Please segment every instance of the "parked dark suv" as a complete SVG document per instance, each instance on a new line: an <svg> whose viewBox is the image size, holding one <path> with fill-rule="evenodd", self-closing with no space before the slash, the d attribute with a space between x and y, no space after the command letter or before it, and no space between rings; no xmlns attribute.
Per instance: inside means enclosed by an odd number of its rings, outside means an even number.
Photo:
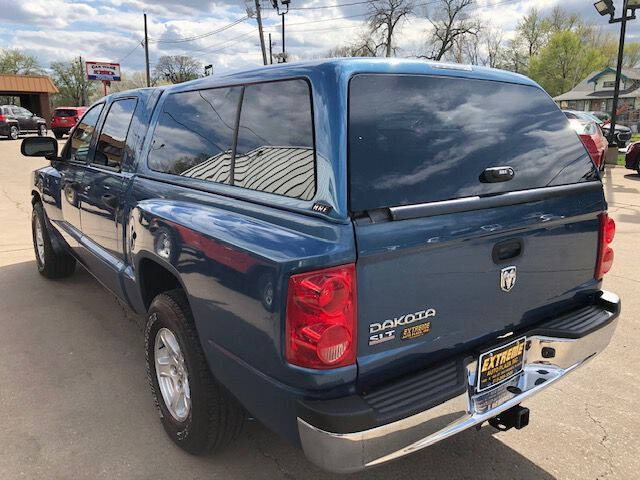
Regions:
<svg viewBox="0 0 640 480"><path fill-rule="evenodd" d="M18 139L19 135L26 133L36 133L40 136L46 135L47 131L46 121L42 118L35 115L25 108L13 105L4 105L0 107L0 135L5 136L11 139Z"/></svg>
<svg viewBox="0 0 640 480"><path fill-rule="evenodd" d="M602 279L613 263L614 220L609 219L600 174L569 122L542 88L523 76L491 69L405 60L361 59L282 64L155 89L129 91L106 96L87 110L58 156L58 143L52 137L24 139L23 154L49 157L51 164L34 172L31 181L33 239L38 270L49 279L71 275L78 261L133 310L146 316L145 342L148 379L164 429L175 443L192 454L220 448L237 436L249 414L303 449L309 459L324 469L342 472L357 471L409 454L468 428L488 423L499 429L526 427L529 417L522 402L563 378L605 349L616 327L621 302L614 294L601 290ZM558 416L570 406L559 403Z"/></svg>

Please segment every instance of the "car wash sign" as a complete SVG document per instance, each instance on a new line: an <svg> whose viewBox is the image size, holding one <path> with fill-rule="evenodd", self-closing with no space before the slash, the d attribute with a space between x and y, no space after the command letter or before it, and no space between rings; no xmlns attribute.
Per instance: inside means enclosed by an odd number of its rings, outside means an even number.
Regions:
<svg viewBox="0 0 640 480"><path fill-rule="evenodd" d="M121 81L120 64L103 62L90 62L85 62L87 79L90 80L113 81Z"/></svg>

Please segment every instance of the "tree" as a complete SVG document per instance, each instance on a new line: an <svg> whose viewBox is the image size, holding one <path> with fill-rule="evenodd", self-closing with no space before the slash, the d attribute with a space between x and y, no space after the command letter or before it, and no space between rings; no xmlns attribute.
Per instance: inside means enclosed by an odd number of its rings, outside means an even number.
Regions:
<svg viewBox="0 0 640 480"><path fill-rule="evenodd" d="M474 0L437 0L438 6L431 12L427 14L427 18L430 23L432 28L428 43L430 52L422 55L418 55L419 58L426 58L434 60L441 60L445 54L453 48L456 42L460 41L462 36L476 36L480 29L480 25L478 21L473 20L468 17L467 13Z"/></svg>
<svg viewBox="0 0 640 480"><path fill-rule="evenodd" d="M582 23L580 16L576 14L572 14L568 12L560 6L556 4L547 17L549 32L553 33L564 30L573 30L581 25Z"/></svg>
<svg viewBox="0 0 640 480"><path fill-rule="evenodd" d="M624 47L623 60L623 66L628 68L632 68L637 66L640 62L640 42L633 42L629 43L626 43Z"/></svg>
<svg viewBox="0 0 640 480"><path fill-rule="evenodd" d="M364 31L353 43L335 47L329 50L325 56L326 58L345 57L373 57L377 55L377 51L376 45L369 31Z"/></svg>
<svg viewBox="0 0 640 480"><path fill-rule="evenodd" d="M180 83L192 80L201 77L202 65L198 61L191 57L180 55L174 55L172 56L161 56L153 71L157 77L164 79L174 84Z"/></svg>
<svg viewBox="0 0 640 480"><path fill-rule="evenodd" d="M497 68L500 66L503 56L503 30L496 28L485 28L481 33L480 38L481 46L485 53L485 57L481 60L483 65L493 68Z"/></svg>
<svg viewBox="0 0 640 480"><path fill-rule="evenodd" d="M56 105L80 106L89 104L90 99L97 97L99 94L99 86L98 82L86 80L84 65L81 57L77 57L69 62L64 62L60 61L51 63L50 68L53 74L53 80L59 91L54 100Z"/></svg>
<svg viewBox="0 0 640 480"><path fill-rule="evenodd" d="M549 20L541 16L539 12L536 8L531 8L527 14L521 20L518 24L516 31L524 46L528 59L537 54L539 49L546 43L550 29L550 24Z"/></svg>
<svg viewBox="0 0 640 480"><path fill-rule="evenodd" d="M374 44L365 43L364 46L368 50L372 50L374 54L378 53L379 49L383 49L386 57L390 57L397 49L393 46L394 34L408 15L412 13L414 8L410 0L370 0L367 21L369 26L371 37L375 36L379 36L379 41Z"/></svg>
<svg viewBox="0 0 640 480"><path fill-rule="evenodd" d="M606 58L598 49L584 44L576 33L569 31L560 31L553 34L546 45L531 60L529 67L529 76L536 81L552 96L568 91L591 72L601 69L606 65Z"/></svg>
<svg viewBox="0 0 640 480"><path fill-rule="evenodd" d="M5 74L34 75L43 74L43 71L35 57L29 55L17 49L4 49L0 51L0 73Z"/></svg>

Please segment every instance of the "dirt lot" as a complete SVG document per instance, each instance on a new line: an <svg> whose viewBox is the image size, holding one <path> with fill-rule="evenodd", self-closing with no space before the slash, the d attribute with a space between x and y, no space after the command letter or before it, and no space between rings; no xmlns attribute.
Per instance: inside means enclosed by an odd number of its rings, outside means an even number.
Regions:
<svg viewBox="0 0 640 480"><path fill-rule="evenodd" d="M152 405L144 370L143 341L132 314L126 311L83 269L63 282L46 281L36 272L30 229L29 171L46 164L44 160L23 158L19 153L19 141L0 140L0 426L0 479L26 478L123 479L276 478L331 478L308 463L302 454L256 422L251 422L239 441L223 455L197 458L180 451L166 437ZM621 296L624 309L613 342L606 352L556 386L525 403L531 410L531 424L525 430L496 433L489 427L466 432L399 461L349 478L544 479L637 478L640 471L640 383L637 379L640 350L640 176L618 167L608 171L605 181L610 210L617 223L614 266L604 285Z"/></svg>

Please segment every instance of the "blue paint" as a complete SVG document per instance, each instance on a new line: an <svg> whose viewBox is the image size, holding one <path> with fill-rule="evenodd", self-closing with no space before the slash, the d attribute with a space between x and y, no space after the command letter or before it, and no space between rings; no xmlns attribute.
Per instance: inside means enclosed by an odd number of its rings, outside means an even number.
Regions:
<svg viewBox="0 0 640 480"><path fill-rule="evenodd" d="M355 224L349 215L347 177L347 94L350 77L358 73L395 73L441 75L538 86L525 76L484 68L442 68L418 61L369 59L365 60L336 60L272 66L155 89L145 89L106 96L98 131L113 100L134 96L138 101L121 169L111 170L80 162L58 161L33 173L31 191L41 199L52 225L60 234L70 251L110 290L139 313L144 313L150 300L142 289L145 268L154 262L176 277L187 293L200 339L213 373L255 417L279 433L297 443L296 402L302 398L329 398L346 396L449 355L475 348L491 335L534 323L552 311L569 306L600 287L593 279L599 213L607 208L601 191L527 204L397 222ZM308 201L156 172L149 169L146 162L159 112L168 95L174 92L285 79L305 78L312 86L317 173L316 196ZM332 370L316 371L289 365L284 358L284 330L287 277L294 273L357 261L359 334L357 365ZM411 342L394 341L378 346L369 346L369 324L428 307L438 310L429 335ZM491 246L513 236L524 237L525 254L515 262L522 271L517 288L507 297L497 287L499 266L491 262ZM260 291L266 282L274 286L275 298L270 305ZM317 201L331 207L327 214L311 210ZM159 255L160 240L170 242L170 253ZM111 206L105 203L106 190L117 198ZM94 137L88 157L96 150Z"/></svg>

